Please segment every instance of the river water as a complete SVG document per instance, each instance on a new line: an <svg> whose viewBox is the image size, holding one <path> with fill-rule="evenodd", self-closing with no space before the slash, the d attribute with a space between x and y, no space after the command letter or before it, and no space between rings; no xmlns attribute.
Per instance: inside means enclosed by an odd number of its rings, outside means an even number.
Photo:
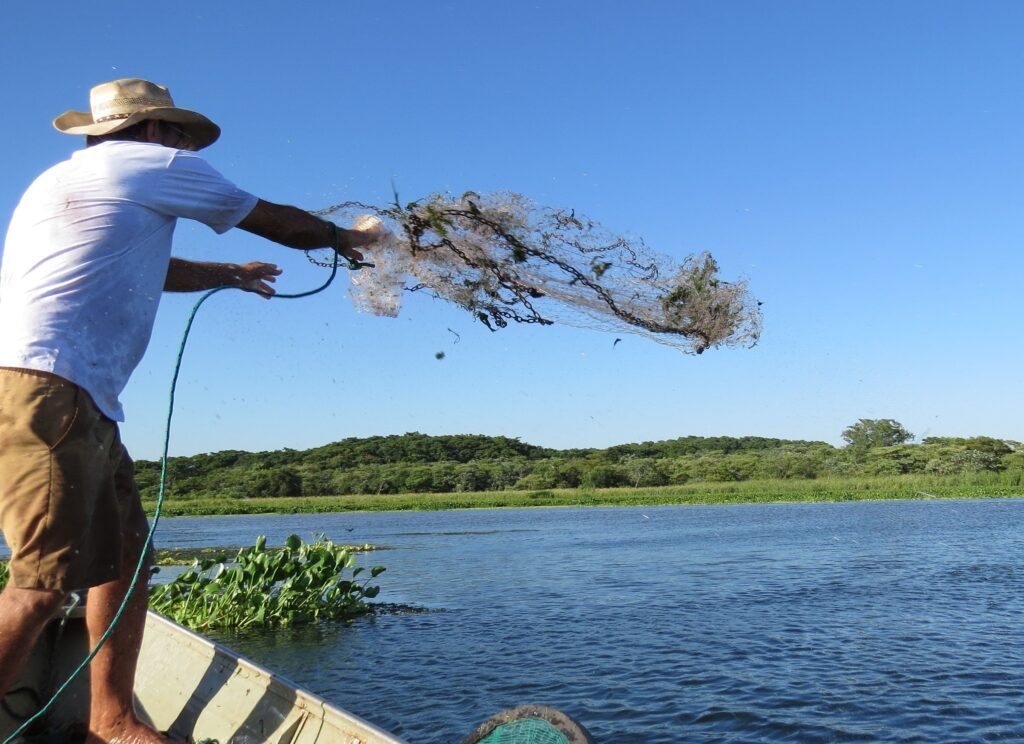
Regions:
<svg viewBox="0 0 1024 744"><path fill-rule="evenodd" d="M276 545L292 532L307 539L320 532L338 542L375 543L387 549L364 556L365 565L384 564L379 601L417 605L430 612L386 614L344 625L220 639L242 653L415 744L455 742L496 711L522 703L543 703L563 709L583 722L599 742L641 742L1024 741L1024 642L1019 626L1024 604L1024 500L990 500L640 508L551 509L165 519L158 530L159 547L247 545L264 533Z"/></svg>

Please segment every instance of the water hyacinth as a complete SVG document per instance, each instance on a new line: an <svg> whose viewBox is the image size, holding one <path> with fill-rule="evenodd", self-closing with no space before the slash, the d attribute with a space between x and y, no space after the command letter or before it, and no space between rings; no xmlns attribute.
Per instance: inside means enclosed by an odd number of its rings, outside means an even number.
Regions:
<svg viewBox="0 0 1024 744"><path fill-rule="evenodd" d="M150 588L150 608L179 623L198 630L215 628L239 630L248 628L298 625L328 620L344 620L367 612L371 609L364 600L378 596L379 587L369 585L369 581L385 570L381 565L373 567L366 578L358 580L364 569L355 565L356 557L353 552L322 537L310 544L292 534L281 549L266 548L266 537L260 536L253 547L242 548L229 564L224 556L212 559L198 559L172 582Z"/></svg>
<svg viewBox="0 0 1024 744"><path fill-rule="evenodd" d="M750 294L745 281L726 282L718 275L719 267L710 254L701 252L678 261L653 254L641 240L609 234L597 223L571 211L538 206L525 197L509 192L484 196L469 191L458 198L438 194L403 206L378 207L350 201L319 212L345 225L357 218L356 228L377 230L381 237L366 249L377 267L354 273L350 292L357 309L379 315L397 316L403 291L425 291L465 309L494 331L513 322L546 325L556 322L614 332L638 334L696 355L713 347L754 346L761 333L760 303ZM330 266L330 251L309 251L311 261Z"/></svg>

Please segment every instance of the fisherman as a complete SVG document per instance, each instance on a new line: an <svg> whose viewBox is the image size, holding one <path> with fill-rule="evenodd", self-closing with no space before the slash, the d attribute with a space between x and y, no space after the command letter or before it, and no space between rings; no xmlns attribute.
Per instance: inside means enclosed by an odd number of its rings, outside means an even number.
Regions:
<svg viewBox="0 0 1024 744"><path fill-rule="evenodd" d="M43 173L28 189L12 215L0 267L0 528L11 551L9 584L0 595L0 699L17 677L47 620L57 612L71 591L89 588L85 624L93 647L110 625L127 592L148 533L131 461L120 440L117 422L124 420L119 396L148 345L161 291L184 292L234 286L270 298L279 267L258 261L242 264L196 262L170 256L172 237L178 217L200 221L220 234L236 227L297 250L330 247L348 259L361 260L359 248L373 240L369 233L339 228L300 209L264 201L232 184L196 153L217 141L221 129L204 115L176 107L166 87L142 79L122 79L92 87L89 112L67 111L52 122L61 133L86 136L86 148ZM90 664L89 742L171 742L140 721L133 708L133 685L147 609L147 586L139 585L109 639Z"/></svg>

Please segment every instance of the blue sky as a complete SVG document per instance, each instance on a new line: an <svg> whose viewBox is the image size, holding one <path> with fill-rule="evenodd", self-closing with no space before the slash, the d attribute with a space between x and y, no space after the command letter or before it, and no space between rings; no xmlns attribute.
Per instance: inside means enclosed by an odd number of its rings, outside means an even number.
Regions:
<svg viewBox="0 0 1024 744"><path fill-rule="evenodd" d="M569 328L514 327L492 334L461 311L425 297L408 298L399 320L354 313L343 283L310 300L266 302L242 293L221 293L203 307L184 363L171 442L172 455L235 449L307 448L346 437L408 432L500 434L554 447L592 446L693 435L760 435L839 442L842 429L859 418L896 418L918 436L988 435L1024 441L1020 281L1024 273L1021 147L1024 5L1014 2L543 2L324 2L196 3L15 4L6 9L0 54L1 134L7 144L0 195L3 228L24 187L41 171L82 145L50 128L50 119L68 108L86 109L89 87L104 80L138 75L168 85L178 104L204 112L224 128L222 140L205 152L210 162L242 187L266 199L314 209L351 199L387 203L394 183L404 201L436 192L514 190L550 206L571 207L672 257L710 249L727 277L745 276L764 305L765 332L758 347L688 356L646 340ZM124 439L136 458L159 456L172 362L192 297L165 295L150 350L125 393ZM235 230L219 238L203 225L179 224L175 253L200 260L273 260L284 268L279 291L304 291L326 278L302 256Z"/></svg>

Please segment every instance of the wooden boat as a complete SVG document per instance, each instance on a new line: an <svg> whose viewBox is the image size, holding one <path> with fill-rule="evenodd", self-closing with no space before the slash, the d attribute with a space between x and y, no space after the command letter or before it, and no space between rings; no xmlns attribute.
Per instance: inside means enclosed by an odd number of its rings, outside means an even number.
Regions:
<svg viewBox="0 0 1024 744"><path fill-rule="evenodd" d="M188 741L215 740L221 744L403 744L403 740L354 715L343 710L254 663L154 613L149 613L135 683L136 707L141 716L159 730ZM45 632L24 672L0 706L0 741L4 740L67 678L89 652L81 610L74 612L62 623L56 620ZM74 732L86 718L88 706L88 675L84 672L57 700L41 728L47 732L66 732L48 741L74 741Z"/></svg>

